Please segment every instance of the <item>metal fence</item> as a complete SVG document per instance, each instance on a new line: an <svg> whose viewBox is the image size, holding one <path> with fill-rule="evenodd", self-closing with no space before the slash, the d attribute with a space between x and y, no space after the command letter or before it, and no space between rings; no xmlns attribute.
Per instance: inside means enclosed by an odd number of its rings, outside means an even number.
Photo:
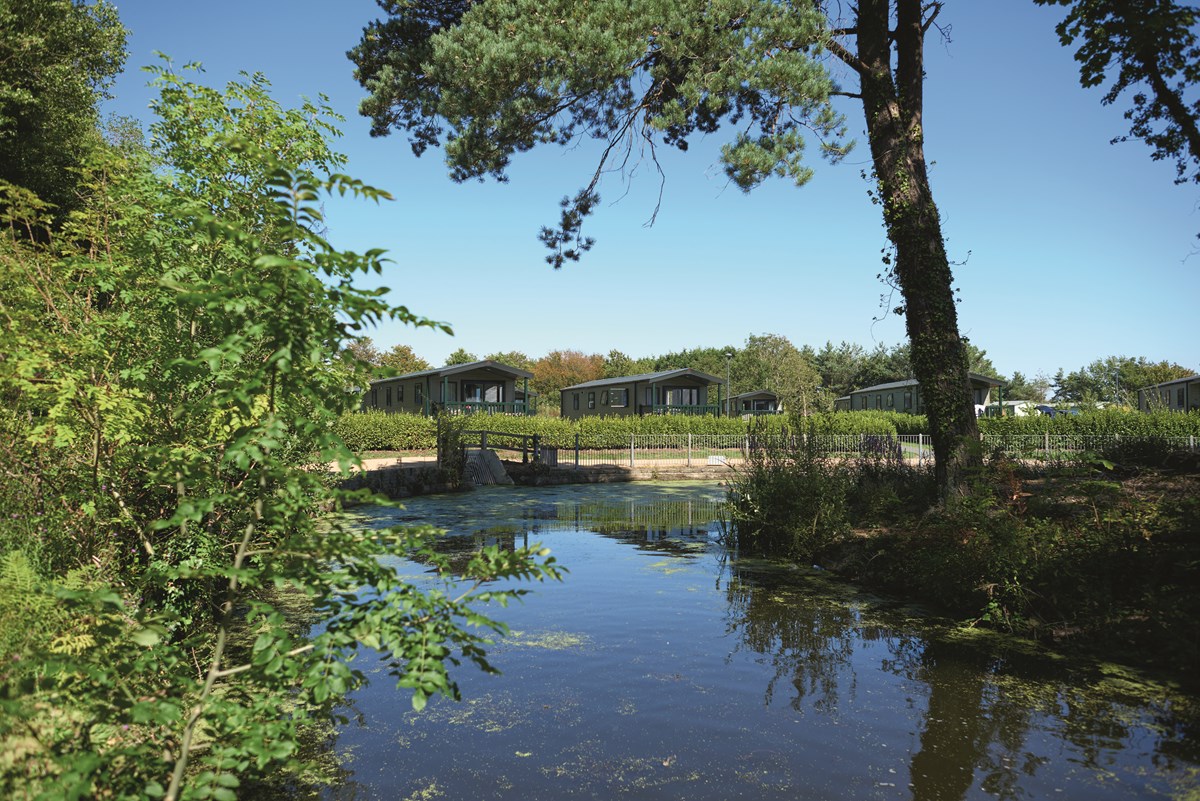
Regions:
<svg viewBox="0 0 1200 801"><path fill-rule="evenodd" d="M547 459L561 467L614 466L631 468L663 466L682 467L743 464L756 448L811 448L816 455L835 458L887 458L918 466L932 462L933 452L929 435L853 434L828 434L798 435L787 438L778 436L677 434L673 435L632 435L627 445L610 448L542 448ZM1077 458L1088 453L1113 454L1132 448L1152 448L1170 451L1200 451L1200 437L1141 438L1113 435L1040 434L1036 435L983 435L983 448L987 455L1001 453L1012 458L1052 461Z"/></svg>

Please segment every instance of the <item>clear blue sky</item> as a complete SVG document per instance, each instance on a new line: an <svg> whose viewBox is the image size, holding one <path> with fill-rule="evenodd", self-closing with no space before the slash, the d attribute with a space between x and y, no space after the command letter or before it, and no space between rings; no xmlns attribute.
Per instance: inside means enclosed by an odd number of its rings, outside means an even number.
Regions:
<svg viewBox="0 0 1200 801"><path fill-rule="evenodd" d="M594 164L594 150L540 149L515 159L509 184L452 184L437 151L415 159L402 134L372 140L356 106L363 95L345 55L378 10L372 0L187 0L114 0L131 35L129 61L108 110L148 120L146 75L138 70L161 50L177 62L203 61L208 81L219 86L243 70L264 72L286 106L323 92L347 119L337 148L350 156L349 173L392 192L398 200L382 206L337 202L328 207L331 240L345 248L385 247L396 264L383 281L396 303L454 326L455 337L391 325L371 333L379 346L406 343L436 365L458 346L478 355L518 349L535 358L557 348L603 353L615 348L635 357L694 347L741 345L750 334L781 333L798 345L850 341L867 347L904 341L903 320L891 314L880 322L882 225L860 173L869 164L861 112L846 106L858 149L838 167L815 159L816 177L802 189L777 180L746 195L727 183L716 157L721 132L682 155L660 150L666 175L658 221L646 227L660 185L647 164L626 184L613 175L601 186L602 204L585 230L598 241L583 261L556 272L546 265L537 230L556 219L559 199L580 189ZM1052 32L1061 12L1021 0L950 0L940 19L953 27L950 43L932 37L927 44L927 155L950 252L961 297L960 328L1005 375L1068 372L1109 355L1143 356L1200 370L1200 264L1198 188L1173 185L1173 167L1153 160L1141 142L1108 144L1127 130L1121 106L1101 107L1099 90L1080 89L1074 61Z"/></svg>

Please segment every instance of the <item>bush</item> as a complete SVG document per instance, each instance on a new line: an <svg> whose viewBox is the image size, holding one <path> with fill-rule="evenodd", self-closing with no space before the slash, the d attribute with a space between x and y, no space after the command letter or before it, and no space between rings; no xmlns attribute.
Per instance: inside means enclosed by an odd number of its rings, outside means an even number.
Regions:
<svg viewBox="0 0 1200 801"><path fill-rule="evenodd" d="M748 555L787 557L808 564L832 542L849 532L846 501L852 485L850 473L842 464L817 454L812 445L795 448L778 447L756 448L751 451L747 466L738 472L729 489L732 522L729 532L730 544Z"/></svg>
<svg viewBox="0 0 1200 801"><path fill-rule="evenodd" d="M363 412L355 412L343 415L335 422L334 431L355 453L378 450L430 450L436 446L436 428L434 419L412 414L390 414L376 409Z"/></svg>
<svg viewBox="0 0 1200 801"><path fill-rule="evenodd" d="M983 434L1001 435L1036 434L1115 435L1135 437L1177 437L1200 436L1200 414L1159 411L1149 413L1116 409L1103 409L1083 412L1077 415L1062 414L1052 417L1040 414L1021 417L989 417L979 419L979 429Z"/></svg>
<svg viewBox="0 0 1200 801"><path fill-rule="evenodd" d="M753 418L748 422L738 418L680 415L585 417L575 420L544 416L474 415L468 418L467 427L511 434L538 435L544 445L562 448L574 448L578 434L581 449L606 449L627 447L632 435L766 435L803 430L821 434L869 434L898 435L927 433L925 417L878 411L856 412L820 413L805 418L776 415ZM436 426L431 418L407 413L394 414L372 410L345 414L335 425L335 433L357 452L372 450L428 450L435 448Z"/></svg>

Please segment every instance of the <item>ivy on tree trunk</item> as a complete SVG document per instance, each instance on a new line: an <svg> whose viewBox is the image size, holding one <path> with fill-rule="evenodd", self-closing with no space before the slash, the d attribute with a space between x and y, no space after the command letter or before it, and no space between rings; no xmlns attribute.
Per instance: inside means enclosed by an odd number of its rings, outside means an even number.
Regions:
<svg viewBox="0 0 1200 801"><path fill-rule="evenodd" d="M925 163L923 125L924 36L933 19L923 17L920 0L898 0L896 30L890 31L889 0L859 0L857 24L857 55L843 50L839 55L859 74L861 96L876 179L888 236L895 248L893 272L902 294L913 369L920 386L930 424L937 481L944 495L961 486L964 470L979 463L978 429L970 394L967 351L959 332L951 270Z"/></svg>

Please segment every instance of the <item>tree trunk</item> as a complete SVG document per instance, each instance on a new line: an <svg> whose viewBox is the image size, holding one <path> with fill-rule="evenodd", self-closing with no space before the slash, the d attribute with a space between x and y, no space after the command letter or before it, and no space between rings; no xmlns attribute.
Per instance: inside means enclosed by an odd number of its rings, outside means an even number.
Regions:
<svg viewBox="0 0 1200 801"><path fill-rule="evenodd" d="M897 0L897 30L889 32L889 0L859 0L857 27L857 65L869 140L887 234L895 249L893 270L904 300L907 332L911 343L913 369L921 390L931 430L936 479L944 498L964 485L966 470L981 464L977 423L971 398L966 348L959 335L951 270L945 250L939 216L929 184L923 148L923 26L921 0ZM896 45L896 66L893 78L891 41Z"/></svg>

